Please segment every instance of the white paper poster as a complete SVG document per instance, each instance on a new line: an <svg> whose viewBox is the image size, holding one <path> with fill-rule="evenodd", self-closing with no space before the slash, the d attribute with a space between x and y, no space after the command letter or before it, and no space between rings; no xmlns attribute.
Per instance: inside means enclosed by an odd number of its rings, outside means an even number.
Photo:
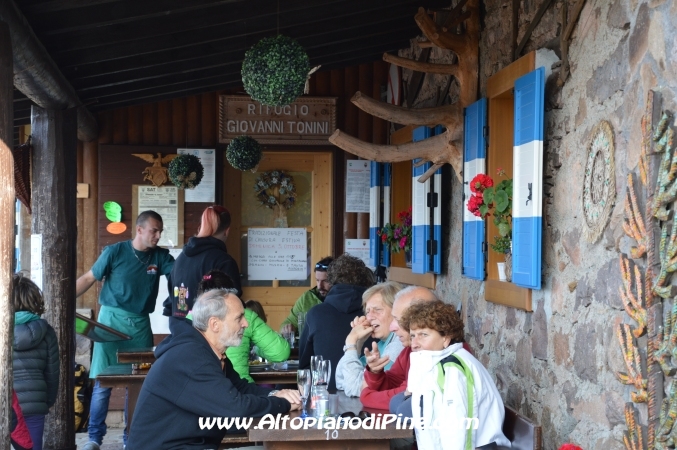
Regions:
<svg viewBox="0 0 677 450"><path fill-rule="evenodd" d="M178 188L166 186L161 187L147 186L138 186L138 209L139 213L148 210L152 210L158 213L163 219L163 232L158 245L164 247L174 247L179 244L178 237Z"/></svg>
<svg viewBox="0 0 677 450"><path fill-rule="evenodd" d="M215 199L215 191L216 153L216 149L178 149L177 154L190 154L199 158L204 168L204 175L199 185L193 189L185 189L184 202L197 202L214 203Z"/></svg>
<svg viewBox="0 0 677 450"><path fill-rule="evenodd" d="M370 243L369 239L345 239L345 253L347 253L362 260L366 265L371 267L370 264Z"/></svg>
<svg viewBox="0 0 677 450"><path fill-rule="evenodd" d="M370 161L362 160L347 160L346 183L346 212L357 212L370 213Z"/></svg>
<svg viewBox="0 0 677 450"><path fill-rule="evenodd" d="M307 237L305 228L248 228L248 259L247 263L249 280L305 280L307 276L308 265L307 258Z"/></svg>
<svg viewBox="0 0 677 450"><path fill-rule="evenodd" d="M42 251L42 234L31 234L31 264L30 279L36 284L41 291L43 287L43 274Z"/></svg>
<svg viewBox="0 0 677 450"><path fill-rule="evenodd" d="M150 315L151 328L154 334L170 334L168 317L163 315L163 304L168 295L167 277L163 275L160 277L158 293L156 300L155 310ZM176 259L182 252L182 248L176 248L172 249L169 249L170 254Z"/></svg>

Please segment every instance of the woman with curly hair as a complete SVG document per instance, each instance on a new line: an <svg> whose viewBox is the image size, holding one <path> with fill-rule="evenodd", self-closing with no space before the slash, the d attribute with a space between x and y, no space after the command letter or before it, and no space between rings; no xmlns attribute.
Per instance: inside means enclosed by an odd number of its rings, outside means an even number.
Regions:
<svg viewBox="0 0 677 450"><path fill-rule="evenodd" d="M331 361L332 372L328 386L329 391L336 389L335 374L338 362L342 358L344 338L351 332L351 321L362 314L362 296L367 289L375 284L373 273L367 268L362 260L348 254L344 254L335 259L327 268L327 278L332 287L322 303L311 308L306 315L306 323L300 340L299 365L300 369L309 368L311 356L316 355L322 355L325 360Z"/></svg>
<svg viewBox="0 0 677 450"><path fill-rule="evenodd" d="M412 352L410 357L411 363L408 378L408 389L411 393L413 419L419 448L432 448L448 450L473 449L496 445L510 447L510 442L501 431L505 413L503 402L491 376L477 359L463 348L463 324L453 306L439 302L413 304L405 313L400 324L410 330L410 336Z"/></svg>

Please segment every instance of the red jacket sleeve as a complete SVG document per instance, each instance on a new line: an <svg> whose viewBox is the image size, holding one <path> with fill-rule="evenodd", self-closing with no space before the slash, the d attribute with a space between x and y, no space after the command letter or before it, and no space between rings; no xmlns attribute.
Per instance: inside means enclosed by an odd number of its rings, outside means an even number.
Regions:
<svg viewBox="0 0 677 450"><path fill-rule="evenodd" d="M406 390L411 349L407 346L400 354L394 363L390 370L376 374L365 369L365 380L368 386L362 390L360 397L361 402L365 407L388 410L389 408L390 399L395 395Z"/></svg>

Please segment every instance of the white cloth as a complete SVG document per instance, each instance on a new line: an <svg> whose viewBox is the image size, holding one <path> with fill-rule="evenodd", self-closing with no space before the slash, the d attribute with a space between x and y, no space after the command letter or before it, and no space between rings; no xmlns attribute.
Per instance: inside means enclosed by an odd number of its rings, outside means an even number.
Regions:
<svg viewBox="0 0 677 450"><path fill-rule="evenodd" d="M337 365L335 375L337 390L343 390L347 396L354 397L359 397L361 393L364 376L365 365L366 359L360 357L356 350L347 350ZM385 370L389 369L397 358L400 353L404 348L399 340L394 333L390 333L385 342L380 341L386 345L382 352L382 356L388 355L390 359L389 365Z"/></svg>
<svg viewBox="0 0 677 450"><path fill-rule="evenodd" d="M474 380L473 407L473 418L477 418L478 428L472 432L472 449L494 442L498 445L510 447L511 443L502 432L505 411L502 400L493 380L482 364L458 343L450 346L442 351L420 351L411 353L411 361L408 377L408 389L412 394L412 411L418 446L422 450L464 450L466 437L467 397L466 377L458 368L446 366L443 394L438 383L438 362L452 354L463 361L471 370Z"/></svg>

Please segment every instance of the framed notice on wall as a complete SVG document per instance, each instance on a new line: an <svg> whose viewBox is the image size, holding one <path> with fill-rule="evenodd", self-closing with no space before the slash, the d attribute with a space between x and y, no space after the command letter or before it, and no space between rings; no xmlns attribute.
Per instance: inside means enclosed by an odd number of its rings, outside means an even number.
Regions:
<svg viewBox="0 0 677 450"><path fill-rule="evenodd" d="M181 247L184 239L184 191L172 186L164 186L160 187L141 185L132 185L132 199L133 215L135 219L141 211L152 210L158 213L163 218L163 232L160 240L157 246L166 247ZM136 233L136 226L132 226L132 239Z"/></svg>
<svg viewBox="0 0 677 450"><path fill-rule="evenodd" d="M346 181L346 212L366 213L370 213L370 186L371 166L370 161L364 160L347 160Z"/></svg>
<svg viewBox="0 0 677 450"><path fill-rule="evenodd" d="M248 239L248 257L247 264L249 280L305 280L308 276L307 236L305 228L249 228L247 233Z"/></svg>

